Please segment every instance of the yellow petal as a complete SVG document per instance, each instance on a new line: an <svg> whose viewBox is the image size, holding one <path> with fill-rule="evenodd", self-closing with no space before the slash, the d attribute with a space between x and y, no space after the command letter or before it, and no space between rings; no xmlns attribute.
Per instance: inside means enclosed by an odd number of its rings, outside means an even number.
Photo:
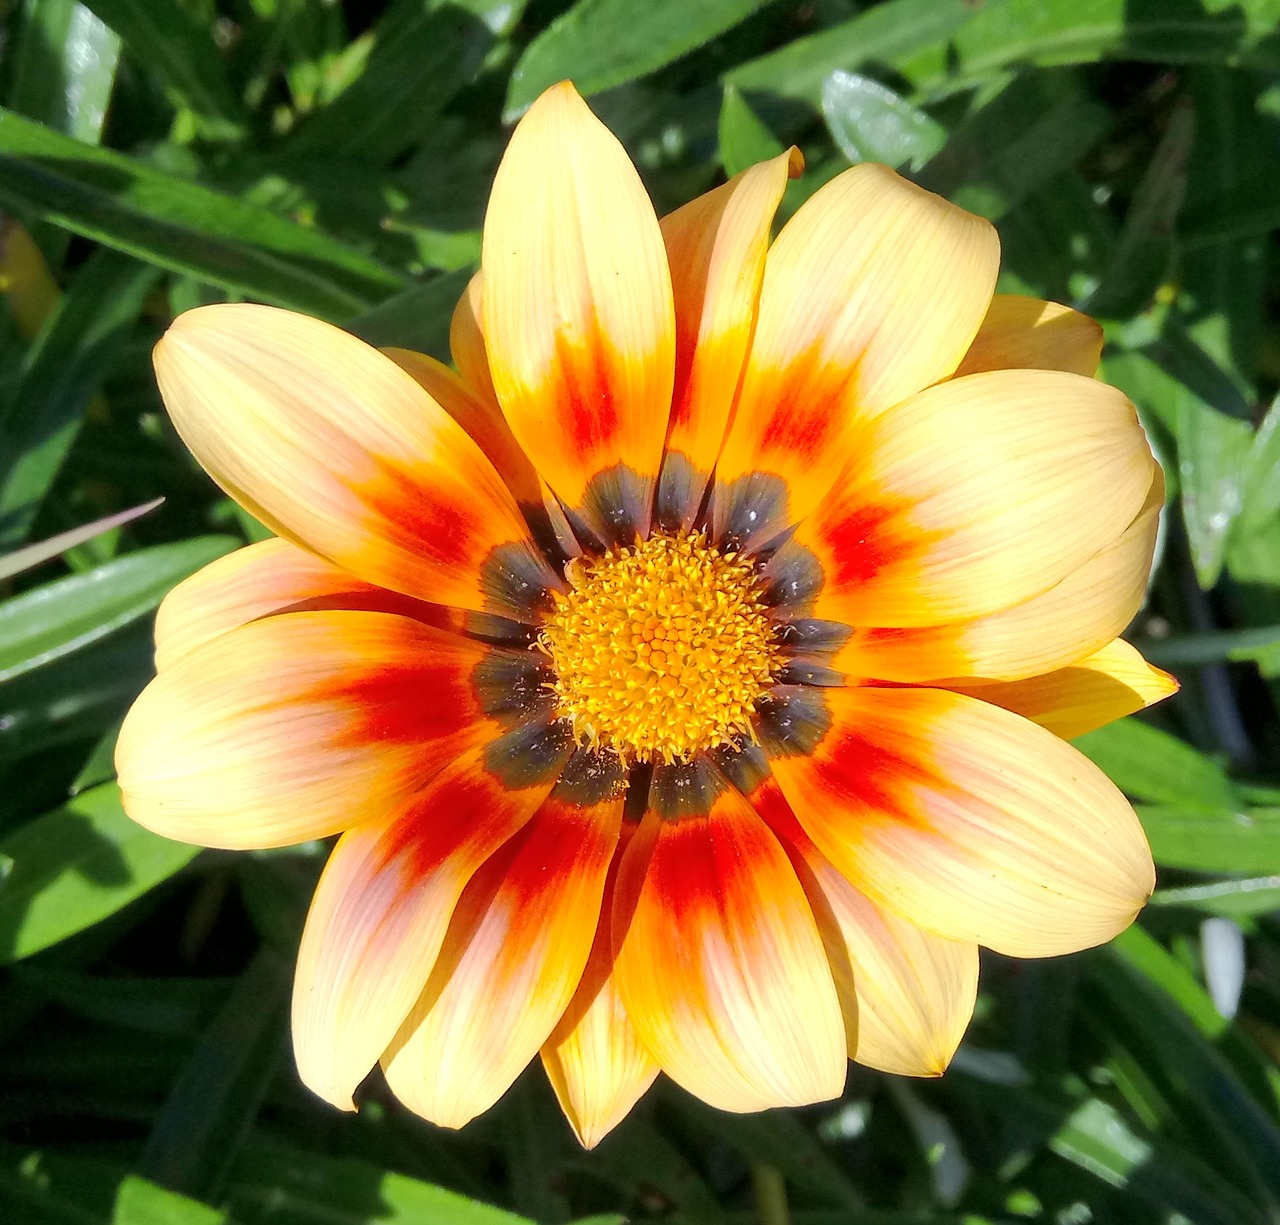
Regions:
<svg viewBox="0 0 1280 1225"><path fill-rule="evenodd" d="M425 599L484 612L509 606L522 580L540 589L554 581L532 545L511 494L480 449L420 386L384 355L338 328L290 312L248 304L221 304L188 311L173 324L155 349L155 366L162 395L179 433L206 469L238 501L279 534L300 543L364 580Z"/></svg>
<svg viewBox="0 0 1280 1225"><path fill-rule="evenodd" d="M716 527L760 541L807 514L830 488L846 461L851 429L952 373L975 336L991 300L999 259L998 240L990 224L907 182L881 165L854 166L818 191L785 226L768 255L755 334L739 400L717 466ZM775 475L784 482L787 508L767 517L734 482L752 472ZM751 508L759 517L746 523Z"/></svg>
<svg viewBox="0 0 1280 1225"><path fill-rule="evenodd" d="M482 329L482 273L476 272L456 306L451 319L449 342L453 361L462 377L478 396L496 405L497 401L488 364L488 356Z"/></svg>
<svg viewBox="0 0 1280 1225"><path fill-rule="evenodd" d="M847 1048L838 998L814 918L793 870L777 840L741 796L726 791L707 816L668 822L651 812L623 855L614 907L615 974L628 1015L640 1039L671 1078L715 1108L739 1112L822 1101L838 1096L844 1083Z"/></svg>
<svg viewBox="0 0 1280 1225"><path fill-rule="evenodd" d="M992 680L1016 680L1064 667L1103 647L1129 625L1144 601L1164 499L1164 478L1158 467L1146 503L1126 530L1042 595L985 617L935 626L857 631L831 665L847 675L916 683L971 677Z"/></svg>
<svg viewBox="0 0 1280 1225"><path fill-rule="evenodd" d="M125 809L135 821L164 836L208 846L236 849L277 846L328 835L382 815L422 786L457 750L484 717L472 689L471 674L489 650L483 644L398 616L376 612L324 611L269 618L241 626L182 655L146 687L126 717L117 743L116 761Z"/></svg>
<svg viewBox="0 0 1280 1225"><path fill-rule="evenodd" d="M675 384L663 471L659 484L658 517L667 527L689 529L697 511L727 425L751 339L772 222L789 179L803 170L803 158L795 148L771 160L759 163L665 217L661 223L673 284L676 326Z"/></svg>
<svg viewBox="0 0 1280 1225"><path fill-rule="evenodd" d="M865 425L852 445L853 460L834 492L776 555L770 570L784 579L790 567L820 564L823 579L811 615L857 626L904 627L934 625L991 614L1046 592L1122 533L1140 510L1152 485L1154 460L1132 404L1116 389L1071 373L1029 370L988 372L942 383Z"/></svg>
<svg viewBox="0 0 1280 1225"><path fill-rule="evenodd" d="M772 778L752 794L752 802L786 847L811 904L821 932L844 1013L851 1057L865 1065L898 1075L938 1076L946 1069L971 1019L976 997L979 964L977 944L939 938L874 903L852 885L819 851L800 826Z"/></svg>
<svg viewBox="0 0 1280 1225"><path fill-rule="evenodd" d="M631 1024L616 984L611 935L612 879L606 888L601 918L584 973L574 996L542 1049L542 1060L550 1082L565 1115L581 1143L590 1150L625 1117L655 1079L660 1069Z"/></svg>
<svg viewBox="0 0 1280 1225"><path fill-rule="evenodd" d="M1067 740L1139 711L1176 693L1180 685L1174 677L1146 662L1135 648L1118 638L1095 653L1070 666L1019 681L965 684L952 682L948 687L1020 714Z"/></svg>
<svg viewBox="0 0 1280 1225"><path fill-rule="evenodd" d="M519 123L497 173L486 218L483 242L483 330L494 388L514 435L556 494L604 540L627 540L647 527L671 397L674 362L674 320L670 277L656 214L625 151L566 82L545 91Z"/></svg>
<svg viewBox="0 0 1280 1225"><path fill-rule="evenodd" d="M1154 887L1154 868L1144 834L1131 807L1105 775L1069 745L1025 719L961 694L917 688L849 688L823 690L832 725L811 756L777 756L771 764L785 797L814 843L839 871L875 903L944 938L979 943L1012 956L1053 956L1104 943L1130 924Z"/></svg>
<svg viewBox="0 0 1280 1225"><path fill-rule="evenodd" d="M1016 295L996 295L977 335L955 373L956 377L988 370L1025 368L1069 371L1090 377L1096 373L1103 345L1103 329L1091 318L1058 303Z"/></svg>
<svg viewBox="0 0 1280 1225"><path fill-rule="evenodd" d="M406 1106L440 1126L459 1127L496 1102L535 1055L563 1013L580 981L598 920L606 873L618 835L622 806L621 798L588 809L560 802L553 796L523 829L481 868L461 897L430 979L382 1060L389 1087Z"/></svg>
<svg viewBox="0 0 1280 1225"><path fill-rule="evenodd" d="M510 792L484 767L483 744L464 752L390 819L351 829L338 843L321 878L307 918L298 957L291 1019L299 1077L312 1091L342 1109L352 1109L352 1093L388 1047L430 975L460 894L476 870L534 814L552 784Z"/></svg>

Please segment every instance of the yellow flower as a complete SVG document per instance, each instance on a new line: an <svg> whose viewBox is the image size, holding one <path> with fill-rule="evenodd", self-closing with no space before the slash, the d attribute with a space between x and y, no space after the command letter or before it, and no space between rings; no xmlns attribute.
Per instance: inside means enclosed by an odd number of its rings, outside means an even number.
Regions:
<svg viewBox="0 0 1280 1225"><path fill-rule="evenodd" d="M993 295L999 248L991 226L875 165L852 168L815 193L770 245L770 227L798 153L759 164L659 222L625 153L566 83L546 92L517 128L496 179L485 227L482 270L456 311L450 340L459 374L420 354L376 350L328 325L259 305L208 306L178 318L155 352L160 388L177 428L210 474L280 537L220 560L173 591L157 619L159 674L128 715L116 757L127 811L150 830L215 847L268 847L341 833L313 900L299 955L292 1024L301 1079L342 1108L379 1060L394 1093L425 1118L456 1127L493 1104L537 1052L582 1142L592 1145L624 1116L660 1070L714 1106L741 1112L838 1096L849 1057L892 1073L941 1073L970 1020L981 944L1015 956L1057 955L1107 940L1131 921L1153 887L1152 859L1134 813L1112 784L1062 739L1137 709L1176 687L1117 637L1142 602L1163 483L1130 403L1092 377L1101 347L1097 325L1061 305Z"/></svg>

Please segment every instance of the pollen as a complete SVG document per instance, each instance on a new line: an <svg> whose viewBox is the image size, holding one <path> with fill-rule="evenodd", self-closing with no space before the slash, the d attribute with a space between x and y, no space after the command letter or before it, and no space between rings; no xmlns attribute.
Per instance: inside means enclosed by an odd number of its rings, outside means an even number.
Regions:
<svg viewBox="0 0 1280 1225"><path fill-rule="evenodd" d="M751 715L782 665L771 622L754 566L747 558L709 546L703 533L677 535L656 534L634 546L614 549L596 559L571 561L565 573L570 589L556 596L556 608L539 634L539 644L553 662L555 699L579 743L614 751L626 762L677 762L751 734Z"/></svg>

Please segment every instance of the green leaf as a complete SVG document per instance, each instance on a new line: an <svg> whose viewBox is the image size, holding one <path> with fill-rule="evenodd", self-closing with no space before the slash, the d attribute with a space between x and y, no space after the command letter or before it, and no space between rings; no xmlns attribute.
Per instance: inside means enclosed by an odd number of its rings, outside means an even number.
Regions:
<svg viewBox="0 0 1280 1225"><path fill-rule="evenodd" d="M88 261L29 352L28 359L6 403L0 406L0 541L0 550L16 547L25 537L77 434L94 393L111 370L111 362L122 348L122 339L142 311L146 297L158 279L158 270L111 251L99 251Z"/></svg>
<svg viewBox="0 0 1280 1225"><path fill-rule="evenodd" d="M151 611L177 582L236 547L238 542L232 537L210 535L133 552L97 568L48 583L0 603L0 683L92 643Z"/></svg>
<svg viewBox="0 0 1280 1225"><path fill-rule="evenodd" d="M1280 47L1273 36L1280 19L1280 0L1208 0L1191 4L1160 1L1136 6L1132 0L991 0L974 8L973 18L945 46L939 45L913 63L896 65L926 98L971 88L1014 66L1047 66L1090 63L1099 59L1185 63L1215 63L1280 68Z"/></svg>
<svg viewBox="0 0 1280 1225"><path fill-rule="evenodd" d="M20 960L103 920L177 872L195 857L200 848L158 837L125 817L114 782L89 789L64 806L30 821L0 841L0 854L12 859L14 868L0 895L0 964Z"/></svg>
<svg viewBox="0 0 1280 1225"><path fill-rule="evenodd" d="M851 163L880 162L896 168L907 165L916 172L941 150L947 139L947 130L930 116L875 80L839 69L827 78L822 90L822 110L829 130L838 148Z"/></svg>
<svg viewBox="0 0 1280 1225"><path fill-rule="evenodd" d="M361 1161L308 1152L259 1133L239 1153L228 1178L226 1198L235 1220L242 1225L363 1225L371 1220L371 1206L376 1205L378 1225L532 1225L527 1218L478 1202L448 1190Z"/></svg>
<svg viewBox="0 0 1280 1225"><path fill-rule="evenodd" d="M1209 872L1280 873L1280 809L1259 808L1234 810L1139 806L1138 810L1156 861L1166 866Z"/></svg>
<svg viewBox="0 0 1280 1225"><path fill-rule="evenodd" d="M386 165L417 142L432 127L445 105L473 77L494 39L489 27L480 19L451 4L437 11L416 6L406 20L393 8L373 31L374 44L360 76L331 102L308 117L287 145L286 155L350 158L377 165Z"/></svg>
<svg viewBox="0 0 1280 1225"><path fill-rule="evenodd" d="M137 1166L142 1175L190 1195L212 1197L220 1193L226 1174L245 1141L272 1080L283 1059L291 967L270 949L261 951L236 983L203 1035L160 1110Z"/></svg>
<svg viewBox="0 0 1280 1225"><path fill-rule="evenodd" d="M1239 794L1225 773L1218 765L1176 737L1130 717L1078 738L1073 743L1097 764L1126 792L1137 799L1173 805L1195 805L1206 809L1231 810L1243 807Z"/></svg>
<svg viewBox="0 0 1280 1225"><path fill-rule="evenodd" d="M174 98L197 116L199 133L206 139L233 139L242 134L243 112L229 84L207 26L202 28L175 0L83 0L103 22L119 35L133 59L157 72Z"/></svg>
<svg viewBox="0 0 1280 1225"><path fill-rule="evenodd" d="M791 42L770 53L732 69L725 76L725 81L747 94L758 92L805 101L818 108L824 85L831 72L874 64L895 67L927 47L947 45L960 29L974 18L977 9L971 0L892 0L872 7L831 28Z"/></svg>
<svg viewBox="0 0 1280 1225"><path fill-rule="evenodd" d="M159 1186L143 1178L131 1175L125 1178L119 1187L111 1225L228 1225L228 1217L223 1213L207 1205Z"/></svg>
<svg viewBox="0 0 1280 1225"><path fill-rule="evenodd" d="M370 343L382 347L399 347L426 353L446 362L450 360L449 333L453 312L473 274L468 270L460 270L439 276L405 290L346 324L350 330Z"/></svg>
<svg viewBox="0 0 1280 1225"><path fill-rule="evenodd" d="M638 5L631 0L581 0L560 16L528 46L512 73L506 101L506 118L516 118L548 87L563 79L571 79L581 93L587 96L647 75L738 24L762 6L763 0L687 0L677 5L659 3Z"/></svg>
<svg viewBox="0 0 1280 1225"><path fill-rule="evenodd" d="M718 141L720 158L726 174L731 177L757 163L776 156L783 152L784 146L750 106L734 86L730 85L725 87L718 125Z"/></svg>
<svg viewBox="0 0 1280 1225"><path fill-rule="evenodd" d="M120 49L120 37L77 0L33 0L25 6L24 19L12 65L13 80L8 97L9 106L22 115L45 124L73 138L93 144L98 143L115 79Z"/></svg>
<svg viewBox="0 0 1280 1225"><path fill-rule="evenodd" d="M271 303L338 319L375 304L404 285L401 277L378 262L324 234L234 198L162 172L117 153L90 147L6 111L0 111L0 201L144 260Z"/></svg>
<svg viewBox="0 0 1280 1225"><path fill-rule="evenodd" d="M1150 899L1149 905L1157 907L1187 908L1225 917L1243 919L1280 910L1280 874L1218 881L1214 883L1157 889Z"/></svg>

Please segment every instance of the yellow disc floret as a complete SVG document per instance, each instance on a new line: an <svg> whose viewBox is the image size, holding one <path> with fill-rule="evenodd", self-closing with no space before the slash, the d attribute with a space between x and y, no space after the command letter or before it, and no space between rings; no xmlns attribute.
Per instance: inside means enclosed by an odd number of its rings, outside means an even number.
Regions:
<svg viewBox="0 0 1280 1225"><path fill-rule="evenodd" d="M615 549L596 559L572 561L567 568L568 592L556 595L556 608L539 635L540 646L550 655L556 677L553 686L562 715L568 719L579 742L616 751L625 762L680 761L750 733L751 713L781 666L771 622L752 563L739 555L719 552L699 533L676 536L658 534L632 547Z"/></svg>

